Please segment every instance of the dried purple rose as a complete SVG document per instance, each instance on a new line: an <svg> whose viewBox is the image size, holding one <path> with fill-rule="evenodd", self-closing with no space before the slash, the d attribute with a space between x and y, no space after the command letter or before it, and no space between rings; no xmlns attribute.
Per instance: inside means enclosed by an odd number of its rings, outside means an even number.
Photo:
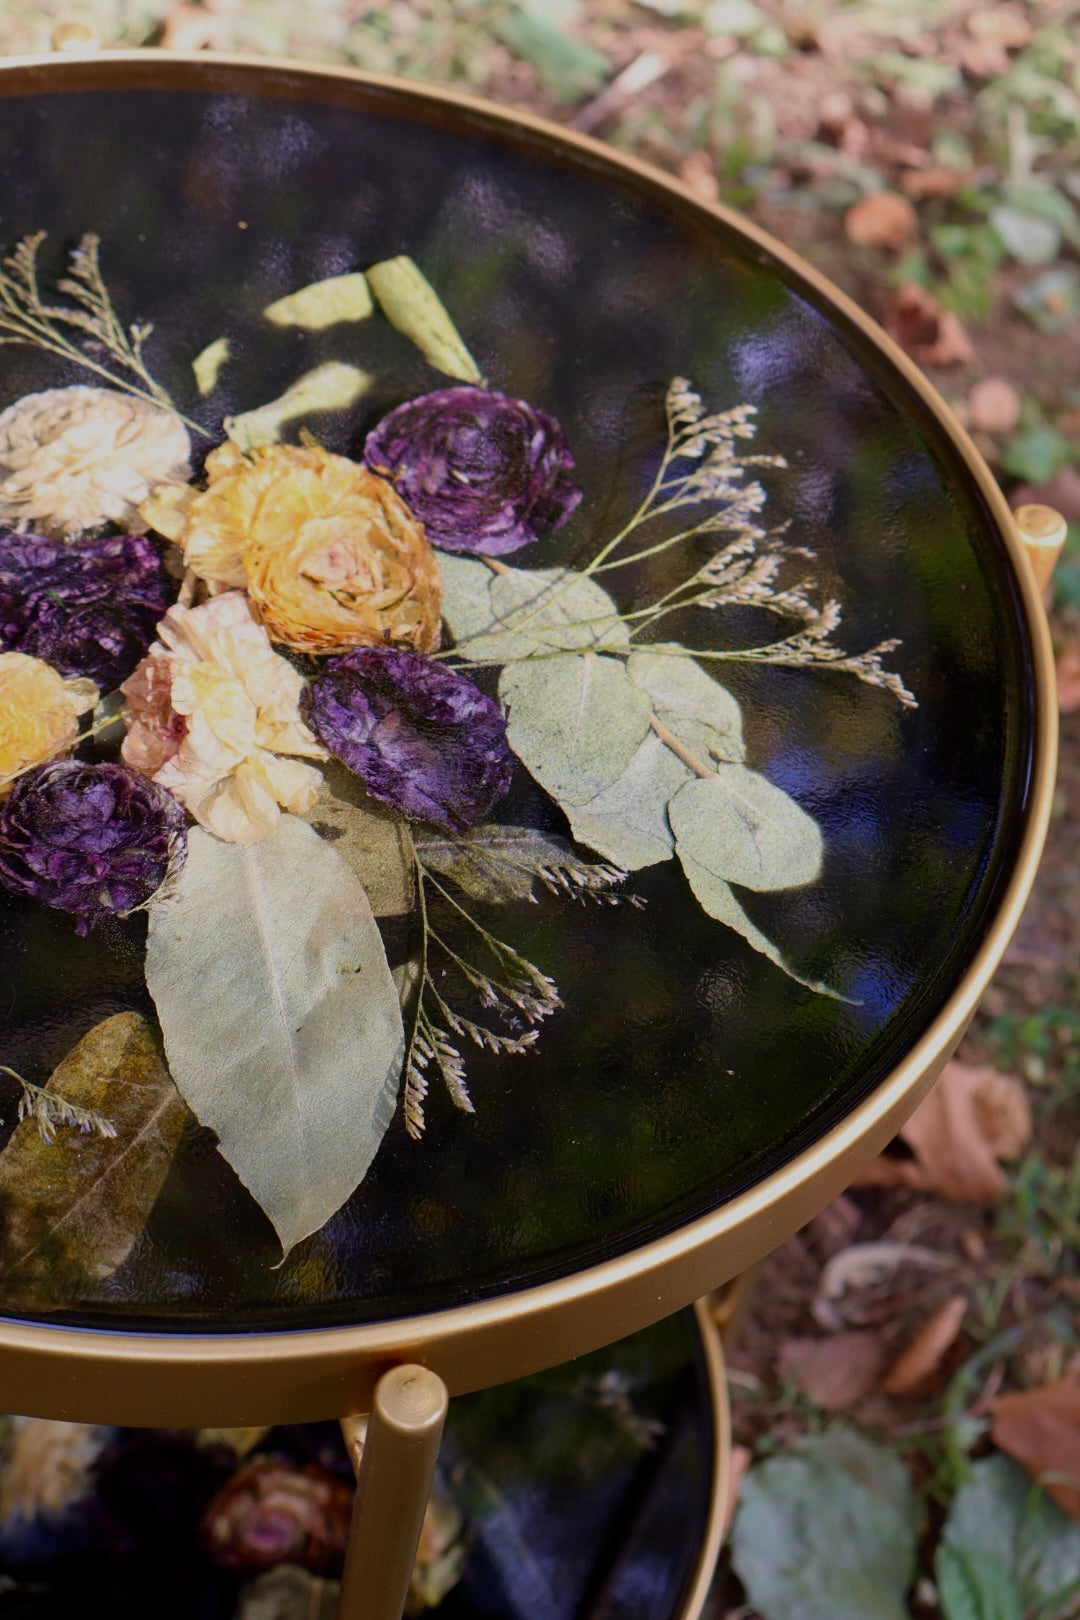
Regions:
<svg viewBox="0 0 1080 1620"><path fill-rule="evenodd" d="M32 534L0 533L0 650L20 652L46 660L63 675L90 677L104 691L113 690L134 670L153 639L156 624L177 595L177 584L169 576L154 544L144 536L117 536L66 545Z"/></svg>
<svg viewBox="0 0 1080 1620"><path fill-rule="evenodd" d="M510 785L512 764L504 720L498 705L466 678L429 659L409 651L384 647L356 649L329 661L301 698L301 713L322 743L360 778L372 796L412 817L451 831L464 829L479 821Z"/></svg>
<svg viewBox="0 0 1080 1620"><path fill-rule="evenodd" d="M353 1492L347 1484L317 1466L288 1463L269 1456L259 1456L242 1468L213 1499L202 1521L203 1539L212 1561L219 1566L241 1570L264 1569L283 1564L298 1564L319 1574L340 1567L348 1537Z"/></svg>
<svg viewBox="0 0 1080 1620"><path fill-rule="evenodd" d="M562 429L550 416L520 400L475 386L460 386L429 393L393 409L368 436L363 453L367 467L390 480L434 546L453 551L489 555L509 553L562 526L582 496L570 476L575 464Z"/></svg>
<svg viewBox="0 0 1080 1620"><path fill-rule="evenodd" d="M19 778L0 810L0 881L10 890L75 915L77 933L84 935L105 915L126 913L146 901L182 866L186 853L186 819L180 802L148 779L123 765L65 760L43 766Z"/></svg>

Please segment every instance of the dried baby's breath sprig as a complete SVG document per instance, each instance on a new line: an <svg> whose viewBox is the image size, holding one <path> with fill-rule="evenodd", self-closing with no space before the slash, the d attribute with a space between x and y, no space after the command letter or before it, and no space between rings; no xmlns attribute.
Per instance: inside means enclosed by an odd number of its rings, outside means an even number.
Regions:
<svg viewBox="0 0 1080 1620"><path fill-rule="evenodd" d="M829 640L841 621L840 603L831 598L822 607L814 620L792 635L782 640L755 648L741 650L734 656L744 660L787 666L824 666L849 673L865 684L888 691L906 708L918 708L917 700L898 675L884 668L881 660L902 645L898 639L890 639L861 654L850 655Z"/></svg>
<svg viewBox="0 0 1080 1620"><path fill-rule="evenodd" d="M425 864L413 843L421 926L420 979L416 1013L405 1066L404 1103L406 1130L415 1140L424 1130L424 1105L432 1069L438 1071L456 1108L473 1113L460 1041L468 1040L481 1049L505 1055L522 1055L531 1050L538 1036L538 1025L563 1005L553 979L477 920ZM470 944L453 945L432 927L431 905L454 914L467 925ZM449 1002L448 980L464 985L491 1019L474 1018ZM434 982L433 961L439 960L439 983Z"/></svg>
<svg viewBox="0 0 1080 1620"><path fill-rule="evenodd" d="M29 345L89 370L116 388L143 398L178 416L195 431L203 431L178 411L166 391L149 372L143 357L143 347L152 330L151 324L134 322L127 327L120 321L101 273L98 236L87 232L69 256L69 273L59 281L57 290L72 301L68 304L48 303L40 290L37 255L47 233L39 232L24 236L0 263L0 345ZM86 343L103 351L115 363L111 366L87 353Z"/></svg>
<svg viewBox="0 0 1080 1620"><path fill-rule="evenodd" d="M0 1065L0 1073L16 1081L21 1088L17 1117L20 1122L30 1118L35 1120L42 1140L49 1145L55 1142L57 1125L72 1127L84 1134L95 1132L106 1139L116 1138L116 1127L106 1117L91 1109L81 1107L60 1096L26 1080L15 1070L5 1065Z"/></svg>

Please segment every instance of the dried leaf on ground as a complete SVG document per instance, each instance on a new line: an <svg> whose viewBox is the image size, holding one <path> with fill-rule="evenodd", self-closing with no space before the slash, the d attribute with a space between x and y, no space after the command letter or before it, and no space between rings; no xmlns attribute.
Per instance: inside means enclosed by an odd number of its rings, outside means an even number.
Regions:
<svg viewBox="0 0 1080 1620"><path fill-rule="evenodd" d="M957 316L951 311L943 309L935 297L926 289L913 282L902 283L894 295L884 319L885 330L920 364L946 367L970 363L974 354L973 347Z"/></svg>
<svg viewBox="0 0 1080 1620"><path fill-rule="evenodd" d="M1047 1492L1073 1519L1080 1521L1080 1378L1072 1377L1032 1390L1007 1394L996 1401L993 1411L991 1435L996 1446L1019 1462L1031 1475L1042 1483Z"/></svg>
<svg viewBox="0 0 1080 1620"><path fill-rule="evenodd" d="M902 1128L900 1138L912 1149L912 1159L880 1155L852 1185L904 1186L958 1200L995 1204L1006 1183L999 1162L1020 1157L1032 1138L1030 1106L1020 1082L989 1067L953 1062L947 1064L932 1091Z"/></svg>
<svg viewBox="0 0 1080 1620"><path fill-rule="evenodd" d="M900 176L900 185L906 195L917 201L932 198L951 198L971 184L972 175L968 170L952 167L929 167L908 170Z"/></svg>
<svg viewBox="0 0 1080 1620"><path fill-rule="evenodd" d="M879 247L892 252L901 252L915 240L918 234L918 217L910 200L899 193L884 190L870 193L849 209L845 217L845 231L849 241L858 246Z"/></svg>
<svg viewBox="0 0 1080 1620"><path fill-rule="evenodd" d="M835 1333L825 1338L806 1338L790 1339L781 1346L778 1361L779 1375L794 1382L801 1392L823 1411L836 1412L846 1409L865 1396L875 1387L884 1362L883 1348L877 1332L855 1330Z"/></svg>
<svg viewBox="0 0 1080 1620"><path fill-rule="evenodd" d="M960 1333L967 1307L967 1296L957 1295L948 1299L924 1322L906 1348L894 1362L881 1381L881 1389L889 1395L904 1395L918 1390L937 1374L945 1357Z"/></svg>
<svg viewBox="0 0 1080 1620"><path fill-rule="evenodd" d="M970 426L975 429L995 434L1009 434L1017 427L1020 417L1021 399L1017 390L1004 377L986 377L973 387L968 396L968 414Z"/></svg>

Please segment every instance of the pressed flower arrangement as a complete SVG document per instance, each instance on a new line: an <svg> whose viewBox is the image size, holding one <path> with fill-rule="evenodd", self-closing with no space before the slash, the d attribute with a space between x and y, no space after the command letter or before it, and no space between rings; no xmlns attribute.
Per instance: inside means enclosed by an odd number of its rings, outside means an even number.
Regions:
<svg viewBox="0 0 1080 1620"><path fill-rule="evenodd" d="M337 361L317 368L271 404L229 419L196 476L187 423L146 367L147 326L123 327L102 280L96 240L84 239L52 304L38 290L36 236L22 242L0 272L0 343L30 343L95 372L95 385L54 388L16 400L0 414L0 879L16 895L67 914L80 935L108 916L147 911L146 984L157 1010L165 1062L142 1018L122 1013L88 1033L47 1088L23 1082L22 1107L51 1139L58 1123L110 1133L116 1122L86 1102L96 1075L125 1069L158 1100L174 1086L272 1222L285 1252L320 1228L361 1183L398 1108L410 1135L421 1134L428 1084L438 1075L458 1108L473 1111L465 1062L470 1044L510 1057L527 1053L576 987L560 986L495 926L506 903L556 898L636 907L632 873L676 861L701 909L816 995L838 991L801 973L744 908L739 891L780 892L815 882L824 850L817 822L782 787L748 765L740 703L718 677L732 660L841 671L911 707L914 697L883 664L895 641L852 656L834 642L841 610L806 577L808 554L762 523L767 494L755 474L783 460L744 450L756 433L751 404L713 412L680 377L655 404L667 439L639 510L576 567L530 567L526 549L563 528L583 503L571 444L547 411L486 384L436 292L407 257L284 294L264 312L268 323L317 329L383 315L452 384L403 401L370 426L358 460L327 452L300 426L300 443L281 442L288 423L333 408L363 419L364 373ZM672 635L679 613L752 608L776 628L754 646L689 647ZM390 868L412 914L417 947L392 970L375 913ZM506 820L507 794L524 772L564 819L563 833ZM198 389L209 396L230 353L220 338L192 362ZM665 584L642 601L641 572L662 556ZM640 582L633 609L619 605L620 569Z"/></svg>

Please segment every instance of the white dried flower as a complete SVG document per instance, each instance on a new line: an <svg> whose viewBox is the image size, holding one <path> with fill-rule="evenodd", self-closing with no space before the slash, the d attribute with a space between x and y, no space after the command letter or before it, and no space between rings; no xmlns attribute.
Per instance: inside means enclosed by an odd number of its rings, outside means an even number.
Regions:
<svg viewBox="0 0 1080 1620"><path fill-rule="evenodd" d="M188 431L174 414L146 400L107 388L73 386L29 394L0 413L0 523L44 534L52 539L67 539L111 521L135 533L142 525L136 508L163 482L190 479Z"/></svg>

